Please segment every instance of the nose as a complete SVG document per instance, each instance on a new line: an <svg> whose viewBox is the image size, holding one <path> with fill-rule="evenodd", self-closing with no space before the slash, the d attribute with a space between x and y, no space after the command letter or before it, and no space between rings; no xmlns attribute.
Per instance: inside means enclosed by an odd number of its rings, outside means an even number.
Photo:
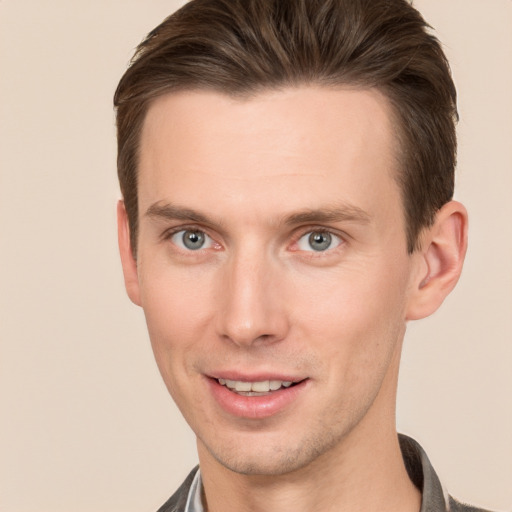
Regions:
<svg viewBox="0 0 512 512"><path fill-rule="evenodd" d="M269 344L285 339L289 329L289 320L286 309L285 285L283 273L278 264L257 250L251 253L247 251L232 256L226 264L222 277L218 307L218 332L220 336L241 347L248 347L258 344Z"/></svg>

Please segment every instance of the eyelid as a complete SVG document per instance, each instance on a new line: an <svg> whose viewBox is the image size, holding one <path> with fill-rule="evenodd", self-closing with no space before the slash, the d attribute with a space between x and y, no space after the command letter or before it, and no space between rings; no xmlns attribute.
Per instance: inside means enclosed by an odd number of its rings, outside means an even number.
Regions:
<svg viewBox="0 0 512 512"><path fill-rule="evenodd" d="M350 236L336 229L324 226L305 226L297 229L292 236L292 241L289 247L293 251L299 251L311 253L321 256L323 254L332 252L340 246L345 244ZM297 248L298 241L305 236L315 232L322 233L327 233L340 242L335 247L329 248L324 251L304 251ZM169 240L178 233L185 231L198 231L202 233L211 240L214 249L222 249L222 245L217 240L218 237L210 235L210 230L206 227L191 223L192 224L182 224L171 227L163 231L159 238L163 241ZM176 246L187 252L200 252L203 248L193 251Z"/></svg>
<svg viewBox="0 0 512 512"><path fill-rule="evenodd" d="M293 238L292 247L292 251L299 251L308 253L312 253L317 256L326 255L324 254L330 253L346 243L348 236L335 229L322 226L307 226L297 231ZM299 241L306 236L310 235L313 233L326 233L333 237L333 239L338 239L338 244L323 251L316 251L313 249L309 250L305 250L298 248Z"/></svg>
<svg viewBox="0 0 512 512"><path fill-rule="evenodd" d="M209 232L209 230L205 227L192 224L187 224L185 225L179 225L169 228L162 233L160 237L161 241L172 241L172 238L177 234L181 232L190 231L195 231L203 233L210 241L209 247L197 249L196 251L193 251L187 248L182 247L175 242L171 242L181 250L188 252L201 252L203 250L209 249L213 247L215 249L220 249L221 245L216 240Z"/></svg>
<svg viewBox="0 0 512 512"><path fill-rule="evenodd" d="M161 239L164 240L171 238L172 236L181 231L198 231L204 233L209 236L208 230L203 227L192 224L182 224L165 229L160 236Z"/></svg>

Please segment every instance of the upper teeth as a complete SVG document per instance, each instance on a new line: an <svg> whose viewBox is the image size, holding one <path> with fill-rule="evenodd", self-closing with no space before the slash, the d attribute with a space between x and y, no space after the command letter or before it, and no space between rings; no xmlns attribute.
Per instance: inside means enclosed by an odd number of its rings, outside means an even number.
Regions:
<svg viewBox="0 0 512 512"><path fill-rule="evenodd" d="M277 390L282 387L290 387L293 382L289 381L271 380L252 382L230 380L228 379L221 379L217 379L221 385L224 385L233 390L243 392L267 392Z"/></svg>

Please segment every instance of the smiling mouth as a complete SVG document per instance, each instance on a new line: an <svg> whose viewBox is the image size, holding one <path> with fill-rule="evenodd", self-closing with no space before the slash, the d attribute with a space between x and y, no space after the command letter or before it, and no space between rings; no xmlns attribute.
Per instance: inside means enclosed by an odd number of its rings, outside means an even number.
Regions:
<svg viewBox="0 0 512 512"><path fill-rule="evenodd" d="M275 380L256 381L254 382L240 381L218 378L220 379L216 379L219 384L226 387L231 391L237 394L245 396L265 396L279 390L289 388L299 383L298 382Z"/></svg>

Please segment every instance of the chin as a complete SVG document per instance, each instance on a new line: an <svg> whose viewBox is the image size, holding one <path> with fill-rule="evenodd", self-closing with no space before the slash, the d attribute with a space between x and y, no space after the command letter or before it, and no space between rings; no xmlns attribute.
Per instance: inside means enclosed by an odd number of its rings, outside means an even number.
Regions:
<svg viewBox="0 0 512 512"><path fill-rule="evenodd" d="M263 460L261 456L247 457L243 458L239 456L226 459L227 458L216 457L218 462L228 469L236 473L244 475L265 476L276 476L290 473L296 471L308 463L291 454L282 454L282 456L274 456L270 459Z"/></svg>
<svg viewBox="0 0 512 512"><path fill-rule="evenodd" d="M233 472L244 475L265 476L276 476L293 473L311 464L325 453L330 452L336 443L336 439L323 437L323 439L314 439L301 442L294 446L287 445L283 443L279 445L268 443L263 450L258 442L247 442L243 448L232 444L227 451L221 447L210 448L206 446L207 451L219 464Z"/></svg>

